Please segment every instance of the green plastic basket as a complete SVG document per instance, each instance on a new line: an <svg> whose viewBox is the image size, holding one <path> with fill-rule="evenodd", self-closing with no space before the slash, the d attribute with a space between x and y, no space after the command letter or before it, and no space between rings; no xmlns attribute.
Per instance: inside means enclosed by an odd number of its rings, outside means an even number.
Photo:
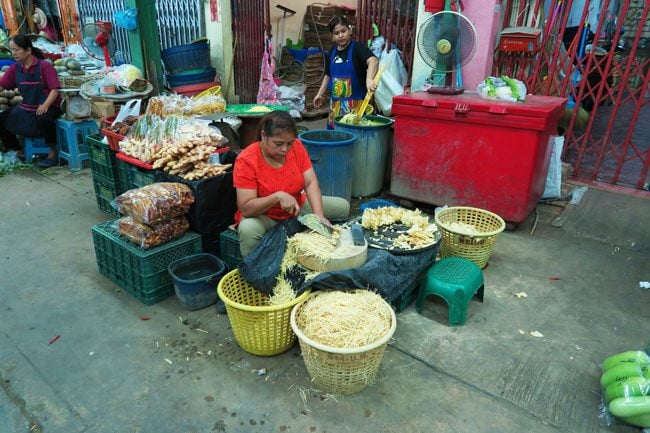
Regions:
<svg viewBox="0 0 650 433"><path fill-rule="evenodd" d="M221 258L228 267L231 270L236 268L243 259L240 252L240 243L237 232L231 229L227 229L220 233L220 248Z"/></svg>
<svg viewBox="0 0 650 433"><path fill-rule="evenodd" d="M201 237L193 232L187 232L180 238L149 249L142 249L120 236L113 227L113 221L92 226L92 232L97 262L100 273L129 293L145 305L151 305L170 296L173 292L173 282L168 271L168 265L179 259L201 252Z"/></svg>
<svg viewBox="0 0 650 433"><path fill-rule="evenodd" d="M155 182L154 170L150 170L135 166L119 159L117 159L118 177L124 191L145 186Z"/></svg>
<svg viewBox="0 0 650 433"><path fill-rule="evenodd" d="M250 104L230 104L226 106L226 112L234 114L240 117L261 117L271 112L276 110L285 111L289 111L290 107L286 106L278 105Z"/></svg>
<svg viewBox="0 0 650 433"><path fill-rule="evenodd" d="M108 143L104 143L102 135L94 134L96 135L89 135L85 137L85 143L88 149L92 171L93 175L98 175L113 182L119 182L117 166L117 160L115 156L116 152L110 149Z"/></svg>
<svg viewBox="0 0 650 433"><path fill-rule="evenodd" d="M110 179L107 179L97 174L93 174L93 184L98 207L102 212L115 217L120 217L120 213L110 204L114 199L122 193L122 191L119 182L115 182Z"/></svg>

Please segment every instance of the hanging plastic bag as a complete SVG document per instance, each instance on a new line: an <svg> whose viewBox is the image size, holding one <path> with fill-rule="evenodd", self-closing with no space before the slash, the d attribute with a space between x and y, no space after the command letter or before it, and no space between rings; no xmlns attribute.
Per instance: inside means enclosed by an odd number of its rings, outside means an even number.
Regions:
<svg viewBox="0 0 650 433"><path fill-rule="evenodd" d="M406 70L400 56L400 50L393 49L389 52L383 51L380 59L379 68L386 63L386 67L381 77L380 82L375 93L375 102L384 115L391 115L393 97L404 93L404 87L408 78Z"/></svg>
<svg viewBox="0 0 650 433"><path fill-rule="evenodd" d="M125 9L114 13L114 21L116 26L128 30L133 30L137 28L137 9L129 8Z"/></svg>
<svg viewBox="0 0 650 433"><path fill-rule="evenodd" d="M261 71L258 94L257 97L257 104L271 104L278 105L278 88L274 81L274 70L275 68L273 54L273 49L271 40L267 39L266 44L266 48L262 60Z"/></svg>
<svg viewBox="0 0 650 433"><path fill-rule="evenodd" d="M112 127L116 123L122 121L129 116L139 116L141 107L142 99L131 99L124 104L120 109L112 124Z"/></svg>
<svg viewBox="0 0 650 433"><path fill-rule="evenodd" d="M549 140L552 140L552 150L546 184L542 199L561 198L562 167L561 156L564 144L564 136L551 136Z"/></svg>

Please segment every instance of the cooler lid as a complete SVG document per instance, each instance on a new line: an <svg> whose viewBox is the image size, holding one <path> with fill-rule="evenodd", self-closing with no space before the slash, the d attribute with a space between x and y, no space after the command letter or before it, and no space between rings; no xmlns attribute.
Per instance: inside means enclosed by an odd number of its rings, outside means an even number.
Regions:
<svg viewBox="0 0 650 433"><path fill-rule="evenodd" d="M563 108L568 98L549 96L527 95L525 102L514 102L489 100L481 98L477 92L466 91L459 95L443 95L433 94L423 91L419 91L394 97L393 102L393 110L397 115L399 111L397 105L419 106L425 108L455 111L460 106L465 106L469 111L539 118L547 118L553 113Z"/></svg>

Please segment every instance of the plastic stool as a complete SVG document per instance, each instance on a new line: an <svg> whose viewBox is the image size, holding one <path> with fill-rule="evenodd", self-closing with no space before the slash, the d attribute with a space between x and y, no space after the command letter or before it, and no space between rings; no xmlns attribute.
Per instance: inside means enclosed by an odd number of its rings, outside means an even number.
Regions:
<svg viewBox="0 0 650 433"><path fill-rule="evenodd" d="M36 154L48 154L51 150L49 146L46 145L44 138L40 137L38 138L34 138L24 137L24 157L26 162L30 163Z"/></svg>
<svg viewBox="0 0 650 433"><path fill-rule="evenodd" d="M442 259L431 267L428 271L420 286L416 307L417 312L421 313L423 302L428 295L433 294L440 296L446 301L449 307L449 317L448 322L449 326L462 326L465 322L468 305L474 294L483 303L484 285L484 279L480 268L473 262L467 259L456 257L450 257Z"/></svg>
<svg viewBox="0 0 650 433"><path fill-rule="evenodd" d="M88 150L84 142L85 137L98 132L98 126L94 120L79 121L77 122L60 118L56 120L57 130L57 139L59 160L63 159L67 160L71 171L80 171L83 167L83 160L89 160Z"/></svg>

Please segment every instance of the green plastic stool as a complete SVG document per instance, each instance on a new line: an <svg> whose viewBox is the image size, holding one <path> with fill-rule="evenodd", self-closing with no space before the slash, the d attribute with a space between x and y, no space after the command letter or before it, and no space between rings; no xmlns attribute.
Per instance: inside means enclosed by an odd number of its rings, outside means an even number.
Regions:
<svg viewBox="0 0 650 433"><path fill-rule="evenodd" d="M473 262L467 259L456 257L449 257L442 259L431 267L428 271L420 286L416 307L417 312L421 314L423 302L428 295L434 294L439 296L445 300L449 307L449 317L448 322L449 326L462 326L465 322L468 305L474 294L483 303L484 285L484 279L480 268Z"/></svg>

